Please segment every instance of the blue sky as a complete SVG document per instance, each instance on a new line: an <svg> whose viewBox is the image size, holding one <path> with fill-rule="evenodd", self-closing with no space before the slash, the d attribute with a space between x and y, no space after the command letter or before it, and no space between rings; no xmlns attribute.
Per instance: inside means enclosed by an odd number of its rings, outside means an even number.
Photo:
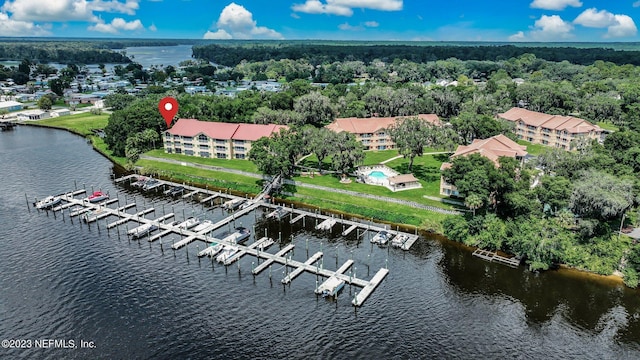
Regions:
<svg viewBox="0 0 640 360"><path fill-rule="evenodd" d="M505 1L449 0L444 1L422 0L217 0L0 0L0 36L109 37L219 39L288 39L454 41L640 41L636 24L640 19L640 0L593 1L589 0L509 0Z"/></svg>

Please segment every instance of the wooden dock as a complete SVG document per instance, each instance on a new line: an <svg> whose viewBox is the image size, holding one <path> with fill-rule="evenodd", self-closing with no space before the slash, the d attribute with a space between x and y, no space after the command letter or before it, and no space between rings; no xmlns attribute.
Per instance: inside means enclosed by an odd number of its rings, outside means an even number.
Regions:
<svg viewBox="0 0 640 360"><path fill-rule="evenodd" d="M387 268L382 268L376 273L369 283L365 285L363 289L355 296L352 302L353 306L361 306L364 302L380 283L386 276L389 272Z"/></svg>
<svg viewBox="0 0 640 360"><path fill-rule="evenodd" d="M298 267L290 273L284 278L280 281L284 284L288 284L295 278L303 272L304 272L305 268L301 267ZM317 252L304 262L305 265L311 265L315 263L317 261L323 256L323 252Z"/></svg>
<svg viewBox="0 0 640 360"><path fill-rule="evenodd" d="M296 246L293 244L289 244L275 254L272 258L269 258L264 262L252 270L252 274L256 275L258 274L265 269L274 262L276 257L281 257L294 248Z"/></svg>
<svg viewBox="0 0 640 360"><path fill-rule="evenodd" d="M159 230L157 234L144 236L151 242L173 233L180 234L183 238L171 246L175 251L194 241L200 241L206 244L216 243L225 246L236 246L239 250L236 254L225 261L225 266L237 261L245 255L257 257L259 265L251 270L255 276L275 263L283 265L292 271L281 279L282 284L288 284L305 271L326 278L334 277L351 285L359 286L363 289L353 298L353 306L361 306L388 273L388 269L380 269L370 281L355 277L353 273L344 274L354 264L353 260L348 260L337 270L328 270L318 264L324 253L318 252L304 261L299 261L286 256L295 246L292 242L274 254L264 250L275 242L266 236L247 246L238 244L229 239L218 239L206 235L210 232L221 227L262 206L273 209L279 206L254 200L248 206L197 232L178 228L178 222L163 223L174 216L173 212L154 219L146 219L144 215L156 210L151 208L132 214L125 211L136 204L128 204L117 209L107 206L119 200L114 199L102 204L92 204L74 197L73 193L68 193L63 196L63 203L60 210L69 209L70 214L73 212L79 214L82 209L93 212L90 216L85 216L88 222L93 222L109 216L116 216L119 220L104 225L108 228L117 227L131 221L144 225L153 225ZM285 215L291 215L290 222L294 223L308 216L314 217L319 229L331 230L338 222L343 225L343 233L348 234L357 229L365 231L386 231L397 236L400 232L387 229L378 225L362 223L299 209L280 207ZM186 198L200 191L207 195L204 201L210 201L219 196L234 199L245 199L240 197L184 186L190 192ZM213 247L205 247L198 255L207 255ZM119 182L135 179L134 175L115 180ZM163 185L173 185L169 182L162 182ZM260 259L264 260L261 264Z"/></svg>
<svg viewBox="0 0 640 360"><path fill-rule="evenodd" d="M222 195L219 193L212 195L200 201L200 203L206 203L215 199Z"/></svg>
<svg viewBox="0 0 640 360"><path fill-rule="evenodd" d="M497 254L497 253L482 249L476 249L472 255L480 258L490 262L497 262L508 266L515 267L519 267L521 259L516 257L508 258Z"/></svg>

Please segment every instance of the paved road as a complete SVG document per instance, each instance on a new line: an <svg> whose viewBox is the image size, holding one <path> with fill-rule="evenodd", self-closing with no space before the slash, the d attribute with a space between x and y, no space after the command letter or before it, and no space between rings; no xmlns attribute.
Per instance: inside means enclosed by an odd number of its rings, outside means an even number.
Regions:
<svg viewBox="0 0 640 360"><path fill-rule="evenodd" d="M284 184L290 184L299 187L335 192L357 197L373 199L400 204L416 208L435 212L443 214L458 215L462 212L452 210L448 210L422 204L416 202L398 199L390 197L380 196L352 191L311 184L290 180L284 180ZM265 175L239 170L200 164L175 160L142 155L141 158L144 159L162 162L188 166L210 170L236 174L261 179L266 179Z"/></svg>

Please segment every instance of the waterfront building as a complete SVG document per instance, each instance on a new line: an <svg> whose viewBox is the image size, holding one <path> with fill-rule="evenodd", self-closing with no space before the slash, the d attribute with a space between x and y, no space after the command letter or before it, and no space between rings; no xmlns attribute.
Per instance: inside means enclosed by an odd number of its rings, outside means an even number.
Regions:
<svg viewBox="0 0 640 360"><path fill-rule="evenodd" d="M251 144L262 137L269 137L287 127L283 125L265 124L245 124L201 121L194 119L179 119L172 128L164 132L163 137L164 148L166 153L175 153L208 158L229 159L247 159Z"/></svg>
<svg viewBox="0 0 640 360"><path fill-rule="evenodd" d="M479 154L491 160L495 166L499 166L498 158L505 156L510 157L522 161L527 154L526 146L519 144L501 134L485 139L476 139L469 145L459 145L454 153L450 157L451 160L460 156L467 156L473 154ZM440 187L440 194L447 196L462 196L454 185L447 183L441 174ZM450 168L453 165L447 161L441 165L440 171Z"/></svg>
<svg viewBox="0 0 640 360"><path fill-rule="evenodd" d="M568 150L571 149L571 141L580 138L585 138L598 140L602 140L603 130L598 126L592 124L585 120L571 116L552 115L528 110L523 108L515 107L504 113L498 114L497 118L516 123L516 133L519 139L525 140L534 144L539 144Z"/></svg>
<svg viewBox="0 0 640 360"><path fill-rule="evenodd" d="M409 118L413 116L404 116L400 117L382 117L360 118L350 117L352 118L339 118L325 127L337 133L344 131L354 134L358 142L362 143L365 150L387 150L395 148L395 144L391 139L387 130L392 125L398 120ZM434 114L420 114L415 116L419 119L438 126L440 123L438 116Z"/></svg>

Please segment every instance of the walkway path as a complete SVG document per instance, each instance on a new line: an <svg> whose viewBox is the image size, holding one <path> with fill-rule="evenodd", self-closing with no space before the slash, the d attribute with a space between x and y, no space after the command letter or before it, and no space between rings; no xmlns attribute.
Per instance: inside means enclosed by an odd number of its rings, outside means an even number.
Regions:
<svg viewBox="0 0 640 360"><path fill-rule="evenodd" d="M285 179L282 183L293 185L300 187L340 193L352 196L377 200L400 204L416 208L435 212L443 214L458 215L462 213L454 210L449 210L405 200L388 197L369 194L353 191L311 184ZM188 166L217 171L242 175L255 178L266 179L266 177L260 174L240 170L200 164L176 160L142 155L141 158L144 159L181 165L185 164Z"/></svg>

